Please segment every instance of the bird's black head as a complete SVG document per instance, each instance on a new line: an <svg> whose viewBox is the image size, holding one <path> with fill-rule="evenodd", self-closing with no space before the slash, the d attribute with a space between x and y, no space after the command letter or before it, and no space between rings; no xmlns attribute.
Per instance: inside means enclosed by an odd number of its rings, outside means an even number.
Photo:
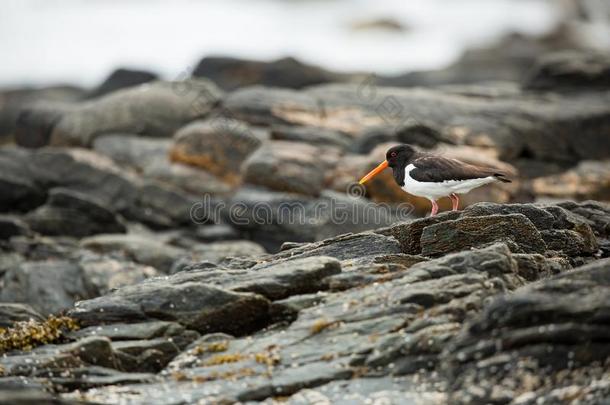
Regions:
<svg viewBox="0 0 610 405"><path fill-rule="evenodd" d="M404 169L414 156L416 151L413 147L407 144L403 144L392 147L388 150L386 154L386 161L388 162L388 166L394 169Z"/></svg>

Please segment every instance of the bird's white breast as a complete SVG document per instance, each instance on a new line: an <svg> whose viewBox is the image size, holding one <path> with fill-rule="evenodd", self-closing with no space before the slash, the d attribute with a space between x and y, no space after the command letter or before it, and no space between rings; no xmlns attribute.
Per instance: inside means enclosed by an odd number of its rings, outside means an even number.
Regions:
<svg viewBox="0 0 610 405"><path fill-rule="evenodd" d="M414 179L410 176L410 172L416 167L410 163L405 169L405 177L403 190L411 194L433 200L448 196L453 193L462 194L466 193L477 187L494 182L496 180L491 176L477 179L459 180L449 180L441 182L421 182Z"/></svg>

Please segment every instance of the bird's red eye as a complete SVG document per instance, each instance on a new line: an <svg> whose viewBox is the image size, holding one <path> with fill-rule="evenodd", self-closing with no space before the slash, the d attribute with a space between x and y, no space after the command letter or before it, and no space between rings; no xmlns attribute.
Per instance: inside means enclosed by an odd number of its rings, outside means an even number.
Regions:
<svg viewBox="0 0 610 405"><path fill-rule="evenodd" d="M396 157L397 156L396 152L391 152L390 156L392 157Z"/></svg>

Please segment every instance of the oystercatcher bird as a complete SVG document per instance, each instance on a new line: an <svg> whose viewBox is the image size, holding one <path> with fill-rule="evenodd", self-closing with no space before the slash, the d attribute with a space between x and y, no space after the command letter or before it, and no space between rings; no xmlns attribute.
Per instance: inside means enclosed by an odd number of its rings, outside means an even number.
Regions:
<svg viewBox="0 0 610 405"><path fill-rule="evenodd" d="M358 183L363 184L388 167L392 168L395 181L406 192L416 196L427 198L432 204L431 216L437 215L438 210L437 199L444 197L450 197L452 201L452 211L458 210L459 200L458 194L464 194L480 186L498 181L503 182L512 182L505 173L495 169L476 166L454 159L417 151L411 145L403 144L391 148L387 151L385 160L361 179Z"/></svg>

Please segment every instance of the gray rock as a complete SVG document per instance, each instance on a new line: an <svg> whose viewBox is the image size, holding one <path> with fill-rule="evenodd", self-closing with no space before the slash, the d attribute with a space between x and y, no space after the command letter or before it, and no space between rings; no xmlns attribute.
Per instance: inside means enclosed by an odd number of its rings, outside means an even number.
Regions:
<svg viewBox="0 0 610 405"><path fill-rule="evenodd" d="M184 281L178 278L179 274L172 277L152 279L136 285L121 288L108 295L91 300L79 302L69 314L80 321L83 326L96 325L116 322L120 323L150 320L169 320L177 322L188 328L203 332L226 332L236 334L243 334L260 328L266 323L269 304L268 300L258 295L245 293L237 293L195 282Z"/></svg>
<svg viewBox="0 0 610 405"><path fill-rule="evenodd" d="M0 211L4 212L11 211L27 211L43 203L46 198L46 192L23 170L31 156L31 152L17 148L5 148L0 149Z"/></svg>
<svg viewBox="0 0 610 405"><path fill-rule="evenodd" d="M160 321L148 321L150 322L132 323L126 324L116 323L104 325L86 327L79 330L68 333L67 336L71 339L77 340L84 337L91 336L101 336L106 337L113 341L134 340L149 340L159 338L168 338L173 342L181 349L183 349L200 335L196 332L188 329L176 322Z"/></svg>
<svg viewBox="0 0 610 405"><path fill-rule="evenodd" d="M324 187L325 173L334 166L339 156L338 151L331 148L320 148L300 142L272 141L264 145L251 155L243 164L244 181L253 184L266 187L273 190L298 193L314 196L318 196Z"/></svg>
<svg viewBox="0 0 610 405"><path fill-rule="evenodd" d="M610 58L607 54L599 52L565 51L544 55L537 60L524 84L526 88L538 90L549 90L558 91L562 90L610 88Z"/></svg>
<svg viewBox="0 0 610 405"><path fill-rule="evenodd" d="M96 296L103 295L115 289L123 286L135 284L148 278L161 276L163 273L150 266L140 265L132 262L106 256L83 253L79 259L78 263L82 270L84 278L89 289L95 292Z"/></svg>
<svg viewBox="0 0 610 405"><path fill-rule="evenodd" d="M170 137L179 127L192 120L206 116L218 101L221 93L211 82L201 79L191 79L179 82L170 82L158 81L117 91L100 98L79 105L75 110L62 115L53 128L50 144L61 145L90 146L97 136L107 133L128 133L159 137Z"/></svg>
<svg viewBox="0 0 610 405"><path fill-rule="evenodd" d="M249 239L254 240L270 251L277 251L284 242L312 242L350 232L358 232L392 223L393 213L386 207L372 206L369 201L363 198L356 198L332 191L323 191L318 199L301 195L267 191L258 189L242 188L229 200L227 209L222 210L224 219Z"/></svg>
<svg viewBox="0 0 610 405"><path fill-rule="evenodd" d="M154 240L147 237L135 234L108 234L94 236L82 239L80 243L82 247L101 253L107 253L115 251L124 253L127 257L135 262L151 266L162 272L168 272L176 259L186 254L184 250Z"/></svg>
<svg viewBox="0 0 610 405"><path fill-rule="evenodd" d="M92 292L88 291L81 268L69 262L63 261L49 261L47 262L26 262L6 272L3 278L3 287L0 293L0 301L5 302L23 303L31 305L34 309L45 315L58 312L72 307L75 301L92 297Z"/></svg>
<svg viewBox="0 0 610 405"><path fill-rule="evenodd" d="M0 240L5 240L9 239L14 236L20 236L18 235L26 236L31 234L31 231L26 223L16 216L0 215Z"/></svg>
<svg viewBox="0 0 610 405"><path fill-rule="evenodd" d="M580 392L587 389L594 380L604 379L604 367L588 367L610 357L606 342L609 338L608 329L604 324L610 302L608 268L610 261L605 259L519 289L512 295L497 298L478 315L444 351L444 367L451 382L452 398L457 403L498 401L506 404L527 385L527 391L534 391L538 397L552 395L553 390L562 387L576 387ZM548 378L535 379L541 375Z"/></svg>
<svg viewBox="0 0 610 405"><path fill-rule="evenodd" d="M164 338L157 339L135 340L112 342L112 348L120 359L122 369L126 371L135 372L158 372L163 368L179 353L179 349L171 340Z"/></svg>
<svg viewBox="0 0 610 405"><path fill-rule="evenodd" d="M33 320L40 321L44 318L29 305L25 304L11 303L0 303L0 327L5 328L12 326L16 322Z"/></svg>
<svg viewBox="0 0 610 405"><path fill-rule="evenodd" d="M45 235L62 235L78 237L82 237L100 233L120 233L126 231L123 221L113 212L86 195L76 191L60 188L55 188L50 190L48 199L46 204L29 213L24 219L32 230Z"/></svg>
<svg viewBox="0 0 610 405"><path fill-rule="evenodd" d="M291 295L297 295L317 292L328 288L325 278L340 273L341 269L339 261L331 257L317 256L303 257L277 262L264 263L245 270L228 271L223 269L215 270L191 270L187 269L183 272L176 275L173 279L182 282L203 282L237 292L250 292L262 295L270 300L278 300L286 298Z"/></svg>
<svg viewBox="0 0 610 405"><path fill-rule="evenodd" d="M256 243L251 241L241 240L235 240L233 241L226 241L214 242L206 244L196 244L191 250L192 260L197 261L205 260L212 263L219 264L229 257L254 257L262 255L266 253L263 247Z"/></svg>
<svg viewBox="0 0 610 405"><path fill-rule="evenodd" d="M323 128L308 126L297 126L275 125L271 127L271 139L276 140L300 142L323 147L336 147L342 150L349 150L353 141L354 141L352 136L343 133L339 131L335 131Z"/></svg>

